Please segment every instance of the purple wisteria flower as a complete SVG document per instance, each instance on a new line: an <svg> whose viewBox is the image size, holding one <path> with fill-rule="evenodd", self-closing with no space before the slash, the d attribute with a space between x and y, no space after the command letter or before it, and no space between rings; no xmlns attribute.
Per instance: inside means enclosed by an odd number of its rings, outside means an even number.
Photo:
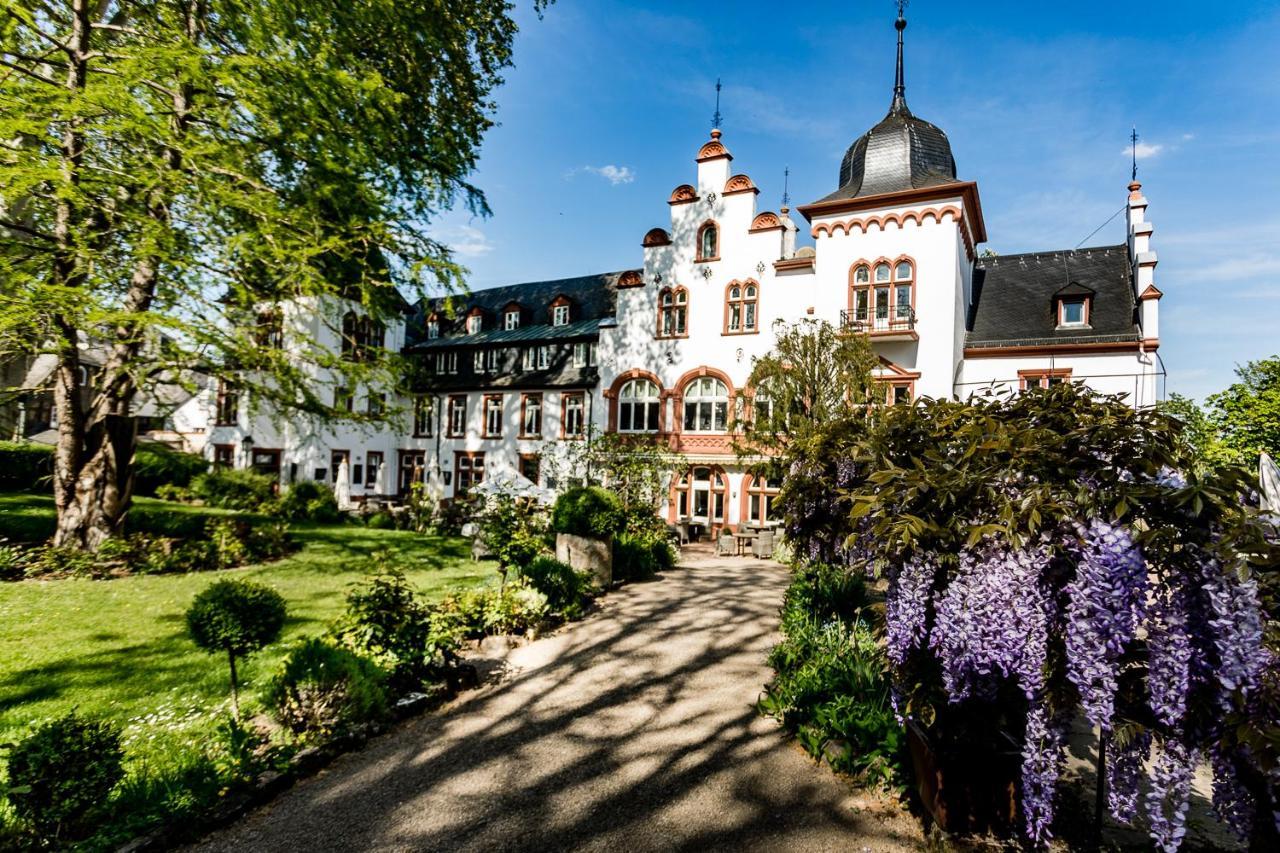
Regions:
<svg viewBox="0 0 1280 853"><path fill-rule="evenodd" d="M1189 803L1192 780L1199 755L1195 750L1177 740L1170 739L1163 742L1160 755L1156 761L1151 776L1151 789L1147 798L1147 812L1152 838L1156 848L1166 853L1174 853L1181 844L1186 832L1185 821Z"/></svg>
<svg viewBox="0 0 1280 853"><path fill-rule="evenodd" d="M1052 837L1051 826L1054 815L1056 785L1061 772L1065 756L1067 720L1059 715L1053 715L1043 701L1032 702L1027 718L1021 774L1022 807L1025 833L1036 845L1046 844Z"/></svg>
<svg viewBox="0 0 1280 853"><path fill-rule="evenodd" d="M1151 734L1143 730L1127 740L1123 746L1114 745L1107 755L1106 768L1107 777L1106 782L1107 804L1110 814L1117 820L1126 824L1132 824L1138 813L1141 780L1144 774L1144 765L1150 754Z"/></svg>
<svg viewBox="0 0 1280 853"><path fill-rule="evenodd" d="M1175 727L1181 722L1186 710L1187 695L1191 687L1193 658L1196 654L1187 625L1186 593L1180 589L1171 590L1165 589L1155 596L1148 629L1148 691L1151 710L1162 723Z"/></svg>
<svg viewBox="0 0 1280 853"><path fill-rule="evenodd" d="M902 666L912 650L925 641L927 634L927 615L936 569L936 561L929 555L916 555L900 568L891 579L886 599L886 636L888 657L896 666Z"/></svg>
<svg viewBox="0 0 1280 853"><path fill-rule="evenodd" d="M1040 547L1017 550L989 544L961 555L959 570L936 605L937 617L929 643L941 660L944 685L953 704L973 695L988 696L993 692L997 677L1015 677L1028 699L1038 696L1044 685L1051 602L1041 578L1048 554Z"/></svg>
<svg viewBox="0 0 1280 853"><path fill-rule="evenodd" d="M1253 797L1239 780L1234 761L1235 756L1215 744L1209 751L1213 775L1212 799L1214 811L1218 818L1243 840L1248 840L1256 814L1256 805Z"/></svg>
<svg viewBox="0 0 1280 853"><path fill-rule="evenodd" d="M1229 708L1231 695L1236 690L1251 690L1257 683L1264 660L1262 653L1263 628L1261 607L1258 598L1256 581L1252 579L1242 582L1225 575L1216 561L1209 561L1204 564L1206 586L1212 611L1209 621L1218 657L1218 665L1214 672L1221 688L1220 701L1224 709Z"/></svg>
<svg viewBox="0 0 1280 853"><path fill-rule="evenodd" d="M1095 518L1082 532L1083 541L1075 579L1066 587L1069 601L1066 614L1067 675L1079 690L1086 718L1106 732L1111 729L1119 672L1119 660L1127 644L1134 639L1143 612L1147 586L1147 569L1141 552L1125 528Z"/></svg>

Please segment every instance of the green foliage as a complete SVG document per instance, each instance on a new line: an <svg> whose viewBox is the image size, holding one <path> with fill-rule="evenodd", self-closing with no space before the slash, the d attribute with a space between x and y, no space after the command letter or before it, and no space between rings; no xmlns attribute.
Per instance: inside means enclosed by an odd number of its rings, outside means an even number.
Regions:
<svg viewBox="0 0 1280 853"><path fill-rule="evenodd" d="M587 573L576 572L570 566L544 554L533 559L519 571L519 576L527 579L532 586L546 596L548 607L568 619L576 619L581 615L590 599L591 587L591 576Z"/></svg>
<svg viewBox="0 0 1280 853"><path fill-rule="evenodd" d="M844 332L824 320L804 319L794 324L776 323L774 348L766 355L755 360L746 386L752 393L750 416L735 423L734 449L742 456L780 456L791 444L807 442L812 434L835 421L865 418L869 401L874 407L884 401L883 391L877 388L872 372L880 365L866 335ZM756 400L767 400L767 406Z"/></svg>
<svg viewBox="0 0 1280 853"><path fill-rule="evenodd" d="M456 665L461 636L447 629L437 630L432 618L432 610L421 601L409 584L402 570L389 561L389 556L385 552L375 557L374 570L365 582L348 592L346 612L335 628L335 633L342 643L375 662L388 673L389 685L395 693L405 693L420 689L426 682L445 682L450 670Z"/></svg>
<svg viewBox="0 0 1280 853"><path fill-rule="evenodd" d="M667 490L671 475L682 463L658 437L610 432L598 433L593 427L586 441L573 443L566 449L564 457L548 458L548 464L560 480L566 482L580 482L605 488L617 495L624 514L629 518L641 513L653 515L656 507L667 499Z"/></svg>
<svg viewBox="0 0 1280 853"><path fill-rule="evenodd" d="M546 621L551 609L546 595L535 587L525 578L516 578L504 583L481 586L441 600L432 622L441 633L462 633L465 637L478 638L488 635L521 634L537 631Z"/></svg>
<svg viewBox="0 0 1280 853"><path fill-rule="evenodd" d="M295 483L286 490L275 506L275 511L280 517L293 521L308 521L326 524L336 523L342 518L333 491L323 484L308 480L303 480Z"/></svg>
<svg viewBox="0 0 1280 853"><path fill-rule="evenodd" d="M134 494L158 497L160 487L164 486L181 489L189 487L194 479L208 470L210 464L199 455L178 451L159 443L147 443L137 447L134 457Z"/></svg>
<svg viewBox="0 0 1280 853"><path fill-rule="evenodd" d="M482 539L491 554L495 555L503 569L525 567L539 555L548 551L552 545L546 514L533 500L518 499L508 495L496 495L489 498L477 520L480 525Z"/></svg>
<svg viewBox="0 0 1280 853"><path fill-rule="evenodd" d="M27 442L0 441L0 491L34 491L47 492L51 490L51 478L53 467L53 447Z"/></svg>
<svg viewBox="0 0 1280 853"><path fill-rule="evenodd" d="M225 579L215 582L195 597L184 617L193 642L207 652L226 652L236 656L250 654L275 641L283 627L286 616L286 605L283 597L269 587L250 581Z"/></svg>
<svg viewBox="0 0 1280 853"><path fill-rule="evenodd" d="M274 502L276 481L271 477L249 469L216 468L195 478L191 485L193 493L210 505L219 507L246 510L259 510Z"/></svg>
<svg viewBox="0 0 1280 853"><path fill-rule="evenodd" d="M769 663L778 673L759 700L759 710L776 718L797 735L800 744L816 758L826 755L834 767L888 785L899 785L904 764L905 734L891 707L886 661L878 638L864 622L810 621L793 624L785 639L770 652Z"/></svg>
<svg viewBox="0 0 1280 853"><path fill-rule="evenodd" d="M1221 453L1228 461L1254 465L1259 453L1266 452L1274 457L1280 456L1280 356L1248 363L1236 369L1237 382L1207 399L1208 418L1218 433L1221 445Z"/></svg>
<svg viewBox="0 0 1280 853"><path fill-rule="evenodd" d="M592 486L570 488L559 495L553 508L552 525L555 532L599 539L606 539L619 533L625 522L622 505L617 495L603 488Z"/></svg>
<svg viewBox="0 0 1280 853"><path fill-rule="evenodd" d="M776 718L795 734L803 747L818 759L826 755L836 769L858 774L887 785L899 785L904 764L905 737L890 704L886 661L879 640L865 616L869 602L862 577L839 567L816 564L797 570L783 602L781 624L784 640L771 651L768 661L777 673L758 703L759 710Z"/></svg>
<svg viewBox="0 0 1280 853"><path fill-rule="evenodd" d="M672 568L675 562L675 552L664 528L654 529L650 528L636 531L627 530L617 535L613 541L612 554L613 579L621 581L635 581L651 579L657 572Z"/></svg>
<svg viewBox="0 0 1280 853"><path fill-rule="evenodd" d="M373 662L343 647L319 638L301 640L292 648L281 668L268 684L263 700L282 724L297 734L323 739L357 724L378 719L386 713L387 704L382 672Z"/></svg>
<svg viewBox="0 0 1280 853"><path fill-rule="evenodd" d="M390 513L380 510L367 517L365 521L366 526L373 529L382 530L394 529L396 525L394 519Z"/></svg>
<svg viewBox="0 0 1280 853"><path fill-rule="evenodd" d="M84 719L73 712L42 725L15 746L8 756L8 798L18 816L32 826L39 836L50 841L62 838L69 831L74 833L92 812L102 806L123 775L122 765L123 755L118 731L108 723Z"/></svg>

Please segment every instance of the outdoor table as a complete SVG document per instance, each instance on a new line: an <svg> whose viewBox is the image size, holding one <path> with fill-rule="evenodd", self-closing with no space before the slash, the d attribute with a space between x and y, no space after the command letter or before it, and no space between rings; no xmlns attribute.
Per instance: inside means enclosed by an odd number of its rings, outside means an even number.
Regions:
<svg viewBox="0 0 1280 853"><path fill-rule="evenodd" d="M744 556L746 547L748 543L755 539L757 534L753 533L748 533L738 532L733 534L736 541L736 548L738 556Z"/></svg>

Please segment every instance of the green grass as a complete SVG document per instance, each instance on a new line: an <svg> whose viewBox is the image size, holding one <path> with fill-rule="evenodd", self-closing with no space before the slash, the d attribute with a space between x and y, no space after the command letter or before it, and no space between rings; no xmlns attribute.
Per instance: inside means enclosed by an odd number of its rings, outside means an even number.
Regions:
<svg viewBox="0 0 1280 853"><path fill-rule="evenodd" d="M454 589L475 584L495 574L493 566L471 562L464 541L345 525L294 528L303 550L278 562L224 571L179 575L139 576L103 581L68 579L0 583L0 743L19 735L33 723L78 708L83 714L104 717L124 726L134 760L145 760L172 749L166 731L184 741L225 709L228 692L226 660L201 653L187 638L183 614L193 597L216 579L227 576L253 579L275 588L288 601L289 619L282 641L249 659L241 669L245 695L252 709L256 692L281 660L290 640L320 633L343 611L345 591L363 576L371 552L386 548L426 599L435 601ZM28 496L0 496L0 515L17 503L29 517L39 517Z"/></svg>

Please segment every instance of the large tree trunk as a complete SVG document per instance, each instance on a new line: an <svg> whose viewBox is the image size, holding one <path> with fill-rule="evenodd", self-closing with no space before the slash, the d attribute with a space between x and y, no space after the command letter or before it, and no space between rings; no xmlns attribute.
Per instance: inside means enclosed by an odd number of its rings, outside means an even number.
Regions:
<svg viewBox="0 0 1280 853"><path fill-rule="evenodd" d="M117 535L121 529L132 497L132 460L136 439L136 420L129 416L107 415L80 432L83 442L74 471L60 464L65 451L70 456L71 447L65 447L69 430L60 429L55 480L61 485L56 494L58 514L54 545L96 550L105 541Z"/></svg>

